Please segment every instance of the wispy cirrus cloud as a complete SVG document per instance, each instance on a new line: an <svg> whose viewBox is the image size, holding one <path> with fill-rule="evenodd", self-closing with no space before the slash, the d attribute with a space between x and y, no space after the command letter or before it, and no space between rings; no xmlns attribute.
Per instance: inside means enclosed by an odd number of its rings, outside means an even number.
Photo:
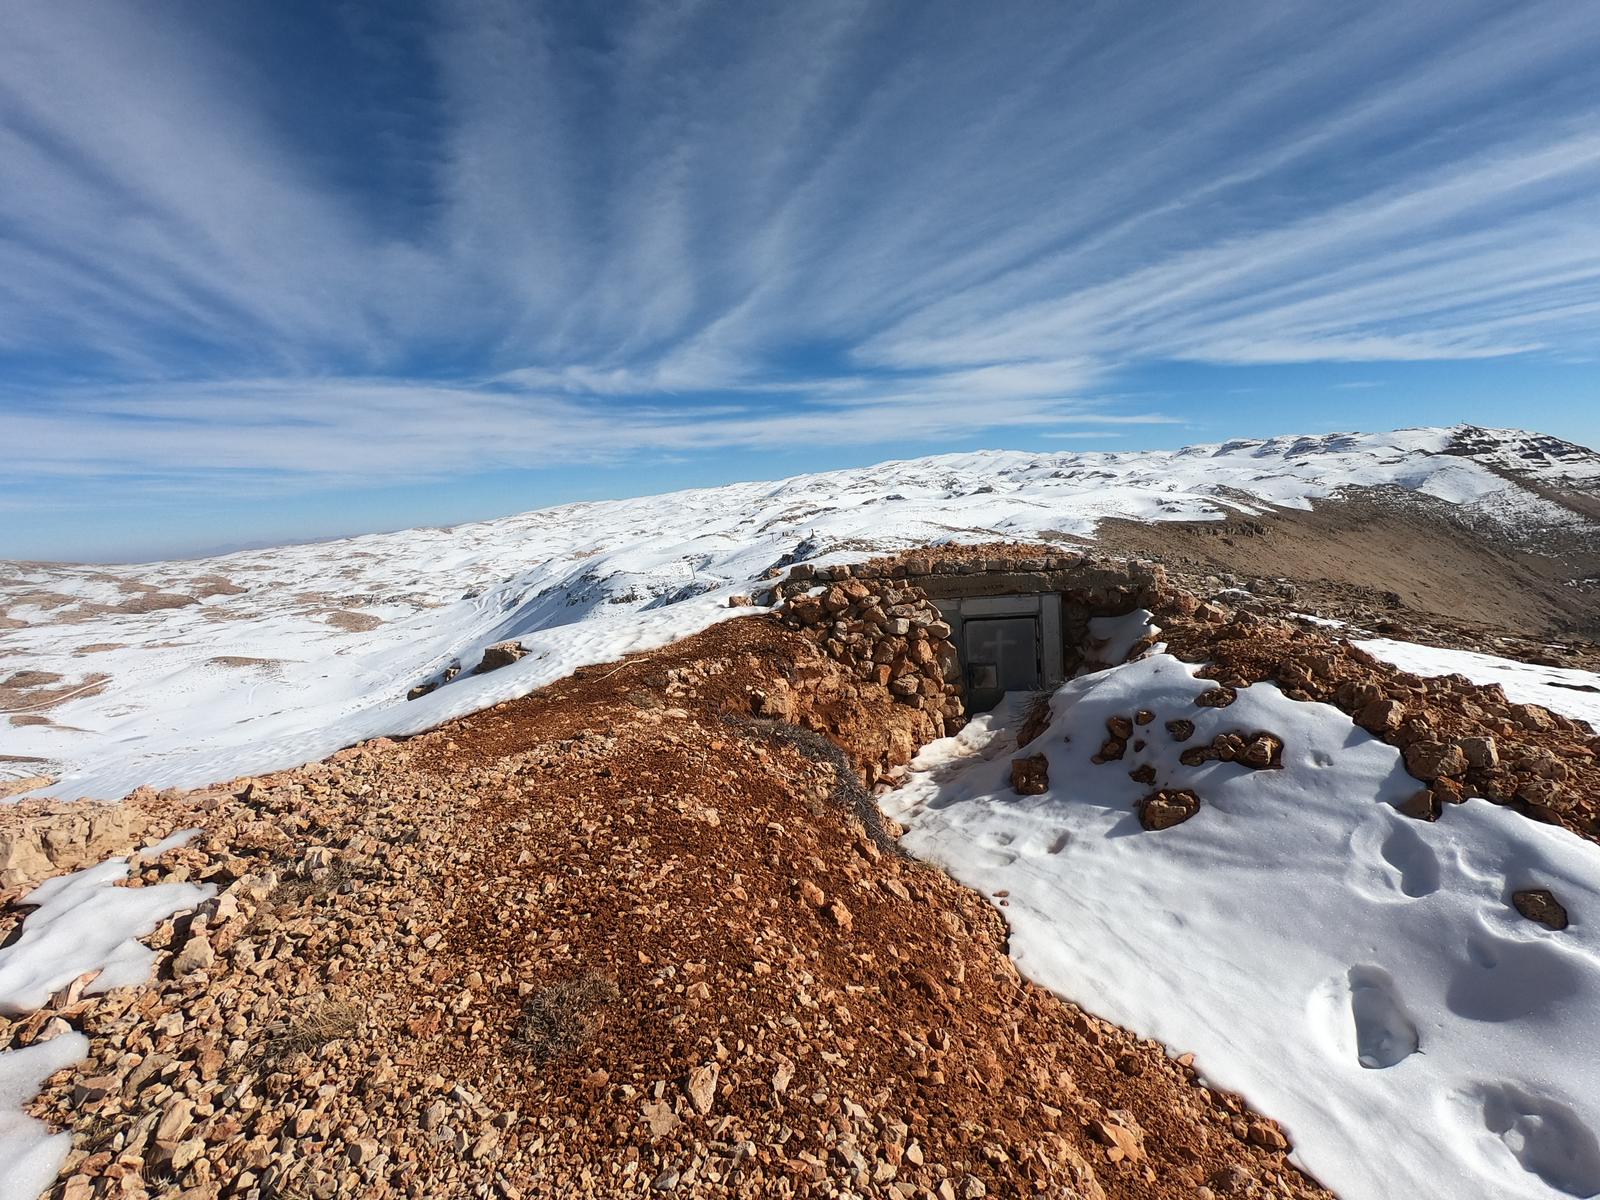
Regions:
<svg viewBox="0 0 1600 1200"><path fill-rule="evenodd" d="M387 6L382 22L337 4L298 14L225 6L20 0L0 16L0 404L14 473L32 480L262 473L316 487L456 464L887 440L1161 418L1097 397L1121 368L1162 359L1226 364L1405 361L1600 351L1600 9L1566 3L1320 5L1016 6L1004 14L955 2L757 6L705 2L604 7L455 0Z"/></svg>

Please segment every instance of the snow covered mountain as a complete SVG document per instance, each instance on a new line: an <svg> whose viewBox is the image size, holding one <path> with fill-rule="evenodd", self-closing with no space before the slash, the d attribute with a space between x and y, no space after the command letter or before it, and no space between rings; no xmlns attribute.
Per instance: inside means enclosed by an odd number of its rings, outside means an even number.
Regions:
<svg viewBox="0 0 1600 1200"><path fill-rule="evenodd" d="M1600 496L1600 454L1536 433L1465 427L1273 438L1139 453L976 452L622 501L567 505L454 528L413 530L188 561L102 567L15 563L0 570L0 647L10 672L0 683L5 771L53 780L56 794L114 797L140 784L191 786L304 762L366 737L416 731L531 690L578 667L672 640L739 612L728 599L749 592L771 568L801 559L840 561L920 543L1090 539L1104 517L1185 522L1294 506L1357 489L1387 489L1441 500L1519 542L1593 526ZM520 662L487 676L470 675L486 645L517 638L531 651ZM457 662L466 669L451 684L411 703L405 693Z"/></svg>

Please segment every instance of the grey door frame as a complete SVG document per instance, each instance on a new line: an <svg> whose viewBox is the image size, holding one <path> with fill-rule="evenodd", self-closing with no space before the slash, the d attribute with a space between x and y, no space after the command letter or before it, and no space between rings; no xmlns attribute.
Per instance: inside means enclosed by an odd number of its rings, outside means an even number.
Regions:
<svg viewBox="0 0 1600 1200"><path fill-rule="evenodd" d="M1040 683L1043 687L1057 687L1065 680L1061 599L1058 593L1048 592L1002 596L935 598L934 602L952 629L952 638L960 653L963 684L968 681L965 624L970 620L998 617L1035 617L1037 621Z"/></svg>

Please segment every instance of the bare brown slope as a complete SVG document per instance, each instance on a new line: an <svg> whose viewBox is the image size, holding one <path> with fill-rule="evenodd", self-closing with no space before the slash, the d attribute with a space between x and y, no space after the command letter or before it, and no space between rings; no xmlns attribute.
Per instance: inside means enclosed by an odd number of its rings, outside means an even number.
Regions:
<svg viewBox="0 0 1600 1200"><path fill-rule="evenodd" d="M1594 572L1600 548L1575 534L1553 557L1517 550L1502 537L1463 522L1455 507L1414 493L1394 494L1370 488L1336 500L1317 501L1311 510L1279 509L1257 515L1233 515L1222 521L1144 523L1117 519L1101 522L1097 538L1107 549L1151 558L1182 574L1211 573L1288 579L1306 603L1338 610L1363 609L1413 615L1538 637L1567 633L1600 635L1600 597L1593 588L1574 585Z"/></svg>

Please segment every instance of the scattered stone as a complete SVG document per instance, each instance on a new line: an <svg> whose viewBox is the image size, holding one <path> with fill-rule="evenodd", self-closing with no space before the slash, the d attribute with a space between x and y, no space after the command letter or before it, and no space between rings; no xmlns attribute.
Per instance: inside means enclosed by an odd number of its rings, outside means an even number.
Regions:
<svg viewBox="0 0 1600 1200"><path fill-rule="evenodd" d="M215 962L216 954L205 932L195 932L187 939L182 949L174 958L172 962L173 975L180 977L211 968Z"/></svg>
<svg viewBox="0 0 1600 1200"><path fill-rule="evenodd" d="M1109 1119L1099 1119L1089 1122L1089 1134L1107 1148L1106 1155L1110 1162L1128 1161L1136 1163L1144 1160L1143 1132L1135 1121L1122 1109L1109 1114Z"/></svg>
<svg viewBox="0 0 1600 1200"><path fill-rule="evenodd" d="M1513 903L1518 912L1527 919L1541 924L1553 930L1564 930L1570 922L1567 911L1548 889L1521 889L1513 894Z"/></svg>
<svg viewBox="0 0 1600 1200"><path fill-rule="evenodd" d="M1011 767L1011 778L1013 790L1020 795L1039 795L1048 792L1048 761L1044 754L1036 754L1012 760Z"/></svg>
<svg viewBox="0 0 1600 1200"><path fill-rule="evenodd" d="M492 671L513 664L526 654L526 650L519 641L507 641L491 645L485 649L482 659L475 673L480 674Z"/></svg>
<svg viewBox="0 0 1600 1200"><path fill-rule="evenodd" d="M1138 815L1141 825L1147 830L1162 830L1179 824L1194 816L1200 806L1200 800L1196 794L1188 790L1160 790L1144 798L1138 804Z"/></svg>
<svg viewBox="0 0 1600 1200"><path fill-rule="evenodd" d="M642 1114L650 1134L652 1141L658 1141L672 1134L680 1123L679 1119L668 1104L660 1100L646 1102L642 1107Z"/></svg>
<svg viewBox="0 0 1600 1200"><path fill-rule="evenodd" d="M720 1070L717 1064L713 1063L696 1068L689 1074L686 1085L686 1092L696 1111L702 1115L709 1113L714 1103Z"/></svg>

